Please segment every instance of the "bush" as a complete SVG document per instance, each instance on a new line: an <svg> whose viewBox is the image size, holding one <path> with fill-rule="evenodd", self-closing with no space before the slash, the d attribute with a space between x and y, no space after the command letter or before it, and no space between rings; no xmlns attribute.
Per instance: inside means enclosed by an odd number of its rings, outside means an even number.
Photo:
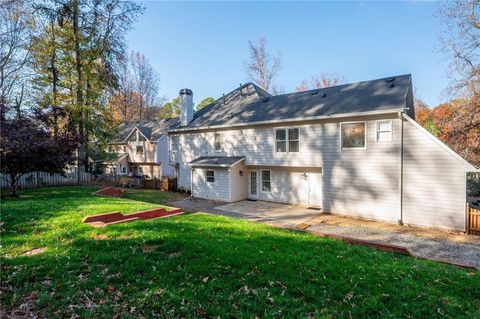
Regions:
<svg viewBox="0 0 480 319"><path fill-rule="evenodd" d="M471 196L476 197L480 196L480 173L471 173L467 174L467 191L470 197Z"/></svg>

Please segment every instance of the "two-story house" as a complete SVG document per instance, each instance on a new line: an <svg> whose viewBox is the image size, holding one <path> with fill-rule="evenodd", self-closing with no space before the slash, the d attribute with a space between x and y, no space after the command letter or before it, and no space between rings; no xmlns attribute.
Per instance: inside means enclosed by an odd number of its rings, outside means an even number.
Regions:
<svg viewBox="0 0 480 319"><path fill-rule="evenodd" d="M170 143L170 162L175 168L179 187L191 190L193 197L230 202L248 199L298 204L320 208L326 212L387 221L441 228L465 230L466 172L478 170L416 123L411 79L410 74L295 93L272 96L249 82L224 96L194 115L192 110L192 91L181 90L183 112L179 126L169 131Z"/></svg>
<svg viewBox="0 0 480 319"><path fill-rule="evenodd" d="M116 138L109 146L110 151L116 153L116 160L106 164L106 172L118 175L137 176L147 176L153 178L160 178L163 176L173 176L174 172L173 167L169 165L168 148L168 141L167 130L175 127L179 123L179 119L163 119L155 121L131 122L122 124L118 128Z"/></svg>

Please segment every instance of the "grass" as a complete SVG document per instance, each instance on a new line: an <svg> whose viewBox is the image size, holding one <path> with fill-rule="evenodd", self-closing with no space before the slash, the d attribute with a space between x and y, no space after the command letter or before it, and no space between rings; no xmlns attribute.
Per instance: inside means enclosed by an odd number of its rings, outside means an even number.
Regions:
<svg viewBox="0 0 480 319"><path fill-rule="evenodd" d="M1 301L4 311L18 316L108 318L118 315L122 318L158 317L167 318L253 318L257 317L278 318L480 318L480 273L475 271L346 244L342 242L274 228L249 222L204 214L193 214L148 221L139 221L109 226L103 229L95 229L81 223L83 216L111 211L129 212L154 207L166 201L171 195L154 192L138 191L128 195L128 199L114 199L89 195L95 188L83 187L24 190L20 199L2 198ZM25 250L46 247L46 252L24 257Z"/></svg>

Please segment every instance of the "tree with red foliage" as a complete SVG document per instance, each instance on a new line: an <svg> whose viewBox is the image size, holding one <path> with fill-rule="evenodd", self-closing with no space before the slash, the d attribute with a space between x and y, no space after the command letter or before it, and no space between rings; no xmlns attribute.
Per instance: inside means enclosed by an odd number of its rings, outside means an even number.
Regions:
<svg viewBox="0 0 480 319"><path fill-rule="evenodd" d="M48 129L42 125L40 121L22 116L18 116L14 119L9 119L1 118L0 153L0 172L9 177L2 177L10 183L11 191L12 196L17 197L17 184L19 180L23 175L36 171L42 171L52 173L63 173L66 166L74 162L75 158L75 150L78 142L75 137L67 134L59 134L56 136L52 136Z"/></svg>

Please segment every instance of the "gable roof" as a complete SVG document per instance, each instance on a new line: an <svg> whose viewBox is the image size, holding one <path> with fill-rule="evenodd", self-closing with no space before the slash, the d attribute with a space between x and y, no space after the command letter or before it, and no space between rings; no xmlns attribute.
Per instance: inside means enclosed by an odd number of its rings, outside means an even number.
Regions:
<svg viewBox="0 0 480 319"><path fill-rule="evenodd" d="M152 142L156 141L165 134L167 130L175 128L179 123L179 118L171 118L169 119L162 119L154 121L146 121L130 122L121 124L117 129L117 134L114 140L114 143L123 143L130 135L137 128L148 140Z"/></svg>
<svg viewBox="0 0 480 319"><path fill-rule="evenodd" d="M250 83L248 85L253 87L252 90L257 89L262 90L238 100L239 90L232 91L232 100L227 99L225 105L220 98L212 105L207 106L201 113L197 114L189 125L182 127L178 127L174 130L198 129L221 126L247 125L265 122L298 121L320 118L388 112L404 111L411 104L408 100L408 93L411 89L411 74L403 75L354 83L319 89L273 96Z"/></svg>

